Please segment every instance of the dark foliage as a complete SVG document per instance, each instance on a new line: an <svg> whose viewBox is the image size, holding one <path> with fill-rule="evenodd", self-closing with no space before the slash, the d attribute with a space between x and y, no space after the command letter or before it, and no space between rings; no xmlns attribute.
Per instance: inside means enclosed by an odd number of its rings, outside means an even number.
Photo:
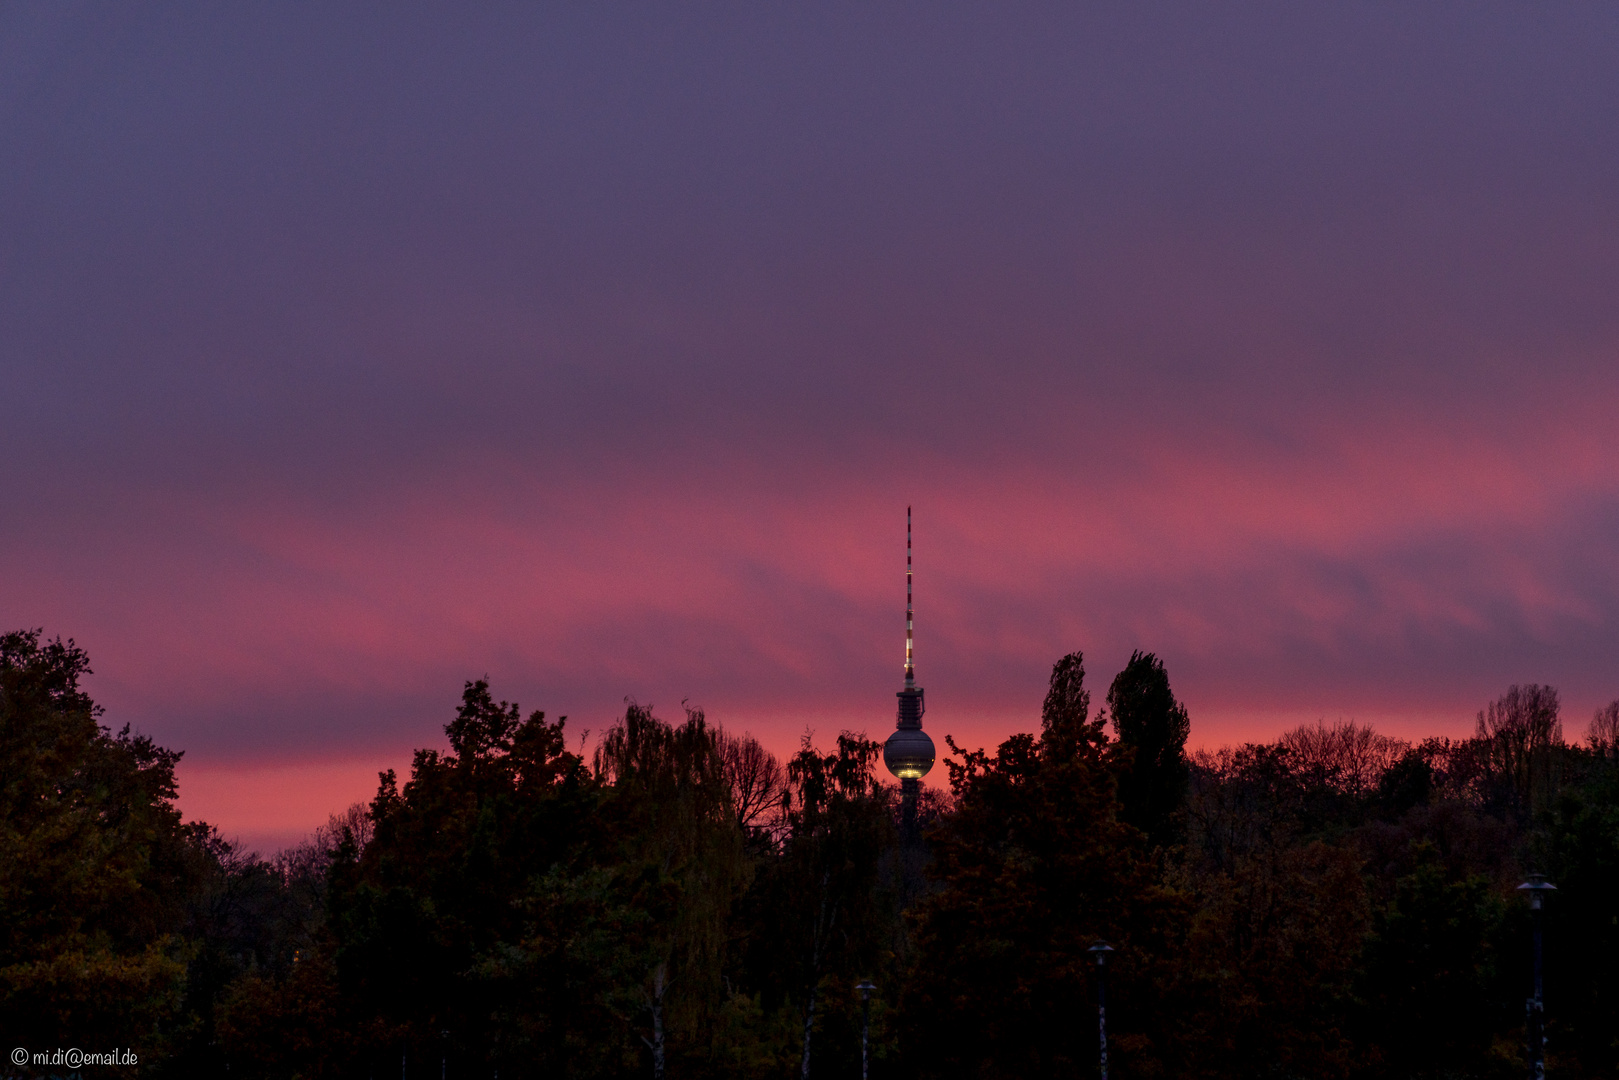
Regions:
<svg viewBox="0 0 1619 1080"><path fill-rule="evenodd" d="M955 807L933 833L937 890L915 912L916 960L904 1002L906 1065L924 1075L1003 1077L1081 1073L1092 1046L1067 1034L1086 1029L1093 964L1088 949L1099 937L1111 940L1135 976L1119 996L1117 1044L1131 1061L1156 1064L1155 1024L1148 986L1167 950L1165 935L1178 933L1183 920L1177 897L1159 885L1137 830L1118 820L1115 784L1124 767L1117 747L1108 745L1101 722L1089 720L1081 657L1075 653L1059 663L1052 677L1041 737L1013 736L991 754L951 747L960 760L949 762Z"/></svg>
<svg viewBox="0 0 1619 1080"><path fill-rule="evenodd" d="M268 860L239 851L174 809L176 753L104 726L79 681L89 668L82 650L29 631L0 637L0 1020L13 1045L133 1046L143 1075L266 1077L570 1077L773 1078L858 1075L862 1016L857 983L871 979L871 1075L926 1078L1095 1075L1095 940L1111 943L1108 1021L1115 1077L1488 1078L1524 1075L1529 916L1515 885L1535 870L1559 885L1546 910L1549 1075L1577 1078L1619 1076L1619 706L1599 711L1584 746L1565 743L1555 690L1516 686L1480 712L1475 738L1406 744L1351 723L1305 725L1274 741L1185 756L1188 717L1157 658L1138 652L1110 685L1105 715L1093 717L1078 652L1055 665L1037 734L1014 735L992 751L951 747L949 793L926 791L921 846L903 840L894 788L879 781L877 742L847 731L825 750L808 739L786 764L692 709L672 724L632 702L587 761L564 741L565 724L494 699L485 681L467 683L443 751L419 750L406 777L383 773L373 801L336 816L306 844Z"/></svg>
<svg viewBox="0 0 1619 1080"><path fill-rule="evenodd" d="M98 722L100 711L78 685L89 670L87 656L70 641L43 641L36 630L0 636L0 954L0 1016L12 1045L141 1045L154 1063L175 1056L193 1034L198 1019L187 1007L187 963L192 955L190 899L202 889L209 865L206 831L184 826L173 804L178 755L124 729L115 736Z"/></svg>

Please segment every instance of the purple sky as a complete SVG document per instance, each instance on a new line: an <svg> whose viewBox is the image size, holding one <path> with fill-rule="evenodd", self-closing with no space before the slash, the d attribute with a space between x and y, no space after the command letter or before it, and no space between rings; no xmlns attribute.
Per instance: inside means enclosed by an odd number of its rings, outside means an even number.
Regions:
<svg viewBox="0 0 1619 1080"><path fill-rule="evenodd" d="M804 730L889 729L903 656L903 507L917 507L918 677L929 693L928 729L980 744L1033 724L1052 660L1083 648L1098 692L1135 647L1163 655L1201 744L1264 736L1315 718L1358 718L1400 735L1466 732L1476 710L1514 681L1560 687L1570 735L1619 690L1619 123L1619 9L1604 4L898 5L518 7L5 5L0 23L0 621L78 638L109 714L185 751L185 807L264 845L298 836L420 745L437 745L466 677L599 733L628 694L674 716L686 697L785 752Z"/></svg>

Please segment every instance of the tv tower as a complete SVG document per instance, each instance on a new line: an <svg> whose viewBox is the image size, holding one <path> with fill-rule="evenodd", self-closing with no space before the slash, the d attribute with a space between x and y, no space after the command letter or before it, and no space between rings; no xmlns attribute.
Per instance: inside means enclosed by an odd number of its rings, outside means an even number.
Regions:
<svg viewBox="0 0 1619 1080"><path fill-rule="evenodd" d="M914 834L921 778L929 772L935 761L935 749L932 739L921 729L924 706L923 690L915 685L914 664L914 612L912 590L911 508L907 506L906 582L907 599L904 686L898 693L898 716L896 729L885 742L883 753L886 767L901 783L904 828L908 835Z"/></svg>

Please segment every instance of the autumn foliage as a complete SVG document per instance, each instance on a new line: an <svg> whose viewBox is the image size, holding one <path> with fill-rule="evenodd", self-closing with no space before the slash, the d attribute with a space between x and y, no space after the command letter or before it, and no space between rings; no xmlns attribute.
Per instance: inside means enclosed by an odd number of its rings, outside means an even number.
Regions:
<svg viewBox="0 0 1619 1080"><path fill-rule="evenodd" d="M1530 923L1515 886L1532 870L1558 883L1546 919L1549 1076L1619 1075L1619 703L1597 714L1585 743L1567 742L1555 690L1517 685L1479 711L1474 738L1405 743L1352 723L1312 723L1271 742L1187 754L1190 718L1157 657L1137 652L1094 710L1080 654L1056 663L1038 724L991 749L949 745L948 789L924 792L920 836L902 827L897 790L878 773L879 744L858 731L804 744L787 762L690 707L674 722L635 702L588 753L564 722L496 699L485 681L467 682L441 748L418 750L407 776L382 773L374 799L338 815L305 844L267 859L240 850L174 809L176 753L107 726L80 684L89 662L77 647L30 632L0 638L0 1021L10 1045L134 1047L148 1076L784 1078L859 1076L863 981L870 980L870 1075L887 1079L1097 1075L1096 942L1109 943L1109 1057L1114 1077L1486 1078L1523 1075Z"/></svg>

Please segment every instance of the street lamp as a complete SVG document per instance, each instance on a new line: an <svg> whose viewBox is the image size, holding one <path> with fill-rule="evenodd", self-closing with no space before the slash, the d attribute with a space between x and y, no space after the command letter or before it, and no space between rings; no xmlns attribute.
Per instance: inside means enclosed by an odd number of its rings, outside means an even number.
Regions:
<svg viewBox="0 0 1619 1080"><path fill-rule="evenodd" d="M871 993L875 988L874 984L867 980L858 984L857 989L861 991L862 1001L862 1038L861 1042L862 1052L862 1080L868 1080L868 1041L869 1031L870 997Z"/></svg>
<svg viewBox="0 0 1619 1080"><path fill-rule="evenodd" d="M1098 940L1087 950L1096 957L1097 969L1097 991L1099 1027L1100 1073L1101 1080L1107 1080L1108 1074L1106 1020L1106 956L1115 951L1104 941Z"/></svg>
<svg viewBox="0 0 1619 1080"><path fill-rule="evenodd" d="M1528 881L1519 886L1517 890L1528 892L1532 916L1533 954L1533 995L1526 1004L1527 1016L1527 1034L1531 1079L1545 1080L1545 1038L1544 1034L1542 909L1544 894L1557 889L1541 874L1531 874Z"/></svg>

